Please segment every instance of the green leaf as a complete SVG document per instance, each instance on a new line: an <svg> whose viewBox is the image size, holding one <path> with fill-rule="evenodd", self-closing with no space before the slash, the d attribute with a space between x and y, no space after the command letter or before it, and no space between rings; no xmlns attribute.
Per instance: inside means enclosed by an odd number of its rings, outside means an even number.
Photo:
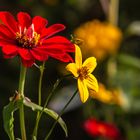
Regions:
<svg viewBox="0 0 140 140"><path fill-rule="evenodd" d="M23 104L28 107L32 109L34 111L40 111L41 112L42 111L50 116L56 120L58 119L58 121L58 122L64 131L66 136L68 136L68 134L67 127L65 123L60 116L59 120L58 118L59 116L57 113L50 109L46 108L43 109L43 107L36 104L32 102L27 98L24 98L23 100Z"/></svg>
<svg viewBox="0 0 140 140"><path fill-rule="evenodd" d="M18 108L17 103L12 101L7 105L5 106L3 110L3 114L4 128L10 139L11 140L15 140L14 135L14 129L13 131L14 125L13 126L14 119L13 114Z"/></svg>

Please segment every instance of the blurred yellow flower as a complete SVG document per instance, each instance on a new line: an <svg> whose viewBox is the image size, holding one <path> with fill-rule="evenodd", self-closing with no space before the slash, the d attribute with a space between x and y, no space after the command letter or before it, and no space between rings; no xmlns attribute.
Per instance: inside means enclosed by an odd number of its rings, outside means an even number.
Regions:
<svg viewBox="0 0 140 140"><path fill-rule="evenodd" d="M86 59L83 63L82 65L82 56L80 48L76 45L75 46L75 63L69 63L66 67L67 70L71 72L78 81L78 88L80 96L80 98L83 103L86 102L89 96L89 92L88 88L89 89L92 91L98 92L98 83L95 77L91 74L95 68L97 64L96 62L96 58L94 57L90 57Z"/></svg>
<svg viewBox="0 0 140 140"><path fill-rule="evenodd" d="M105 22L101 22L97 20L92 20L94 21L90 21L82 25L75 30L74 33L76 37L77 38L82 40L84 41L80 44L81 50L85 58L88 56L90 56L94 55L98 60L102 60L103 59L108 55L116 53L120 44L122 37L122 33L118 27L114 26L109 23Z"/></svg>
<svg viewBox="0 0 140 140"><path fill-rule="evenodd" d="M119 105L123 107L127 107L128 105L128 101L126 97L124 95L121 90L117 89L109 90L107 90L103 84L99 83L99 89L98 93L94 92L91 91L90 94L90 96L104 103L111 104L115 104Z"/></svg>

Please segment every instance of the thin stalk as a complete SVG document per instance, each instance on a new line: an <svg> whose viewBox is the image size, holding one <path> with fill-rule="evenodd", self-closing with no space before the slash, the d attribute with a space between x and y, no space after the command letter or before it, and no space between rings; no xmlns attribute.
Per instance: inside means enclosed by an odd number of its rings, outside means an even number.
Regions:
<svg viewBox="0 0 140 140"><path fill-rule="evenodd" d="M39 81L38 94L38 105L41 105L41 101L42 93L41 95L42 91L41 88L42 90L42 81L45 67L45 63L44 61L41 67L40 65L40 76Z"/></svg>
<svg viewBox="0 0 140 140"><path fill-rule="evenodd" d="M38 115L37 115L35 127L33 131L32 140L34 140L34 137L38 137L37 136L38 125L43 112L49 101L53 94L55 90L59 84L61 80L57 80L56 83L55 83L53 88L46 101L41 112L40 111Z"/></svg>
<svg viewBox="0 0 140 140"><path fill-rule="evenodd" d="M112 24L117 26L118 22L118 18L119 4L119 0L110 0L109 9L108 17L108 21Z"/></svg>
<svg viewBox="0 0 140 140"><path fill-rule="evenodd" d="M48 140L51 134L57 123L59 119L63 114L65 110L73 99L78 91L78 88L74 93L73 95L69 100L62 110L60 114L57 118L55 122L53 124L49 132L45 138L45 140Z"/></svg>
<svg viewBox="0 0 140 140"><path fill-rule="evenodd" d="M19 84L18 93L22 96L20 97L24 97L24 89L26 74L26 67L25 67L21 64L20 75ZM26 131L25 126L24 111L24 105L22 104L19 109L20 123L21 134L22 140L26 140Z"/></svg>
<svg viewBox="0 0 140 140"><path fill-rule="evenodd" d="M39 83L38 90L38 105L42 106L41 105L41 101L42 103L41 99L42 95L42 81L45 67L45 60L42 65L39 67L40 71ZM37 132L39 123L38 118L40 116L40 112L38 111L37 113L36 122L33 132L33 137L37 137Z"/></svg>
<svg viewBox="0 0 140 140"><path fill-rule="evenodd" d="M42 110L37 117L36 122L37 126L38 125L41 117L45 108L48 104L48 103L50 100L53 94L61 81L65 78L70 76L71 75L67 75L59 79L57 79L53 87L53 88L45 102L45 103ZM38 134L37 133L38 126L37 128L35 127L33 131L32 140L33 140L35 139L33 138L38 136L34 134Z"/></svg>

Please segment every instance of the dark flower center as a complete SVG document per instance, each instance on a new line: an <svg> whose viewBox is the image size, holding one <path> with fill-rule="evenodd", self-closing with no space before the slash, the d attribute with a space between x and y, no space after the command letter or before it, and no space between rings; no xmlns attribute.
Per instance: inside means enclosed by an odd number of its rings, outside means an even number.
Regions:
<svg viewBox="0 0 140 140"><path fill-rule="evenodd" d="M21 28L20 27L19 32L16 33L16 39L18 46L25 48L31 49L31 48L35 47L39 44L40 34L38 34L34 31L34 27L32 24L27 30L25 27L23 32L21 32Z"/></svg>
<svg viewBox="0 0 140 140"><path fill-rule="evenodd" d="M88 77L88 73L89 75L88 68L85 66L81 68L78 70L79 77L81 80L89 78Z"/></svg>

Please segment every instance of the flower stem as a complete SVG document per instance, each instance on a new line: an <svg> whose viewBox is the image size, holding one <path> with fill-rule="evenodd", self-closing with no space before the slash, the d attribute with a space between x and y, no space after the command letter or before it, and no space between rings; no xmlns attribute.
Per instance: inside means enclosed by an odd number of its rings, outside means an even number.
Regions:
<svg viewBox="0 0 140 140"><path fill-rule="evenodd" d="M41 101L42 103L41 99L42 95L42 81L45 67L45 60L42 65L39 67L40 71L39 83L38 92L38 105L41 106ZM37 113L36 122L33 132L33 137L37 137L37 132L39 123L38 119L40 115L40 114L39 110Z"/></svg>
<svg viewBox="0 0 140 140"><path fill-rule="evenodd" d="M110 0L109 8L108 19L110 23L117 26L118 22L118 18L119 4L119 0Z"/></svg>
<svg viewBox="0 0 140 140"><path fill-rule="evenodd" d="M67 103L62 110L60 114L57 118L55 122L53 124L49 132L45 138L45 140L48 140L51 134L57 123L59 119L63 114L65 110L73 99L78 91L78 89L77 89Z"/></svg>
<svg viewBox="0 0 140 140"><path fill-rule="evenodd" d="M39 81L38 94L38 105L41 105L41 99L42 95L41 92L42 94L41 88L42 90L42 81L45 67L45 60L42 65L41 67L40 65L40 76Z"/></svg>
<svg viewBox="0 0 140 140"><path fill-rule="evenodd" d="M18 92L21 96L22 99L24 96L24 87L25 83L26 71L26 67L25 67L21 64L20 74L19 85ZM24 111L24 105L22 104L19 109L20 122L21 134L22 140L26 140L26 131L25 126Z"/></svg>
<svg viewBox="0 0 140 140"><path fill-rule="evenodd" d="M55 90L59 84L61 80L57 80L56 83L55 83L53 88L46 101L43 107L42 111L37 114L36 122L35 127L33 131L32 140L34 140L34 136L36 139L37 135L38 125L43 112L48 103L49 100L53 94Z"/></svg>

